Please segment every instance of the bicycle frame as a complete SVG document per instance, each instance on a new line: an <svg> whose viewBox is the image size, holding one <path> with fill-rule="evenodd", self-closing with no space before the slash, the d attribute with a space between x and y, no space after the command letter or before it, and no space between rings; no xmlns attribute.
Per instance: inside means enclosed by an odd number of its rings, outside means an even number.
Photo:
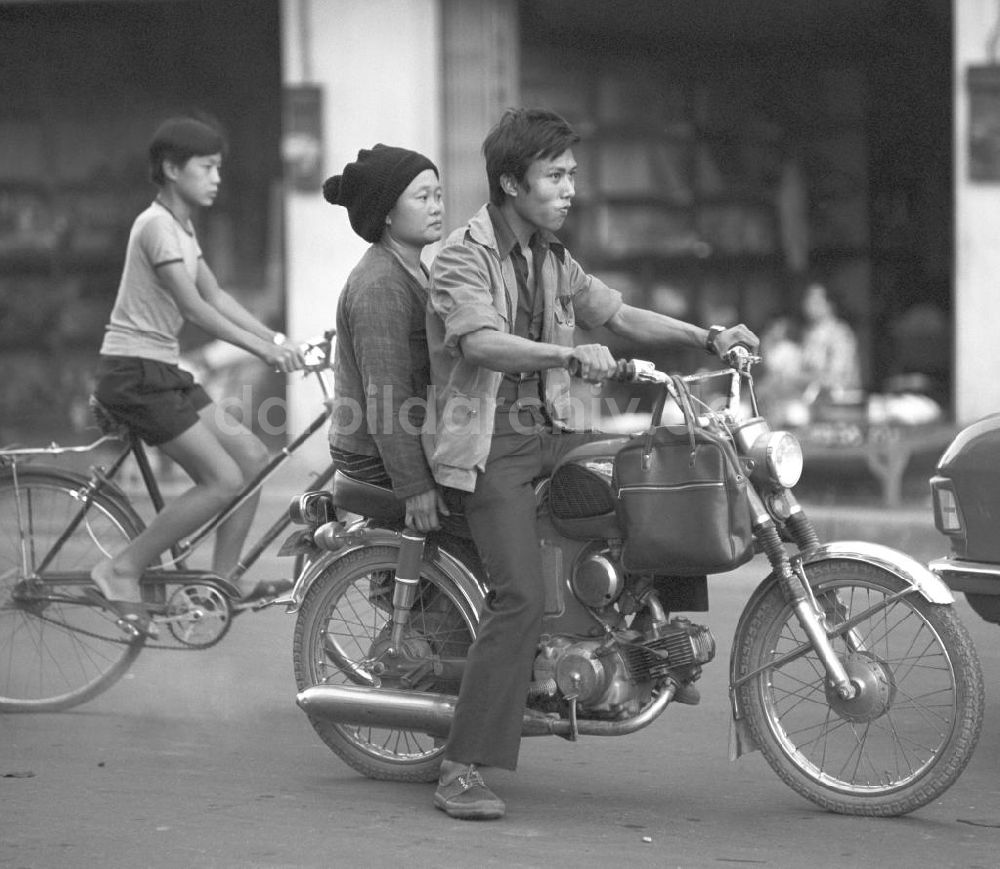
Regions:
<svg viewBox="0 0 1000 869"><path fill-rule="evenodd" d="M84 519L96 495L112 485L115 477L130 454L135 460L146 492L156 512L161 512L165 503L145 446L139 438L126 430L113 434L106 434L90 444L65 448L54 443L48 447L0 449L0 467L10 467L17 492L18 459L91 452L109 441L125 441L106 469L94 465L88 483L79 493L80 507L49 550L36 564L32 573L38 579L60 582L90 582L90 577L81 571L79 576L42 574ZM310 343L306 355L314 360L306 366L306 373L315 376L323 396L325 408L292 442L278 453L219 511L189 538L171 548L171 559L153 571L159 579L181 580L192 573L184 567L184 560L193 552L250 497L313 435L328 422L332 412L332 390L328 382L333 335L330 331L321 342ZM292 522L286 509L280 516L242 555L235 567L221 579L232 596L239 596L235 584L257 561L263 553ZM332 479L335 470L332 462L312 482L312 487L322 487ZM29 568L27 553L24 548L23 519L18 515L18 525L22 534L22 565L26 576ZM205 578L204 571L195 571L199 578Z"/></svg>

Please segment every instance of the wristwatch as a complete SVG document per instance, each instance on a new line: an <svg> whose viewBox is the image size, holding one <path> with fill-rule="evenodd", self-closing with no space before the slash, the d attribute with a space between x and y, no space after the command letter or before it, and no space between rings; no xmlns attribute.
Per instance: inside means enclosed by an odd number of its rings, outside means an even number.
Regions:
<svg viewBox="0 0 1000 869"><path fill-rule="evenodd" d="M276 345L281 346L285 344L287 339L286 335L281 332L276 332L272 338L272 342Z"/></svg>
<svg viewBox="0 0 1000 869"><path fill-rule="evenodd" d="M712 355L717 355L716 340L721 333L725 331L726 327L715 325L711 325L708 329L705 345L706 352Z"/></svg>

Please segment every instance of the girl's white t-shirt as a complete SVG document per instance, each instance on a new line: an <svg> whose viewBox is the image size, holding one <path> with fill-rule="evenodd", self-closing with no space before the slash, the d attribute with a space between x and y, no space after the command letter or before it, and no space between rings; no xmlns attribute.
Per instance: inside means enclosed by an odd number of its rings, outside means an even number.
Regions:
<svg viewBox="0 0 1000 869"><path fill-rule="evenodd" d="M202 253L191 225L184 226L159 201L155 201L137 217L131 229L121 281L100 351L101 355L141 357L177 365L179 357L178 336L185 320L170 291L159 279L158 267L174 262L181 262L194 281Z"/></svg>

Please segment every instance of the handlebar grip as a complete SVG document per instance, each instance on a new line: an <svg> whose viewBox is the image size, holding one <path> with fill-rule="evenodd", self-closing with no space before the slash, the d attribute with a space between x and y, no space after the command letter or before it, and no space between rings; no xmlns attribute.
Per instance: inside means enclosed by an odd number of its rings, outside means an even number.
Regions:
<svg viewBox="0 0 1000 869"><path fill-rule="evenodd" d="M636 366L633 360L625 359L619 359L616 363L616 369L614 373L606 379L613 382L631 382L635 379L636 371ZM576 377L580 377L581 367L579 359L571 358L568 363L567 367L571 376Z"/></svg>
<svg viewBox="0 0 1000 869"><path fill-rule="evenodd" d="M615 373L610 379L616 382L631 382L635 379L636 373L636 366L634 361L630 359L621 359L617 361L617 368Z"/></svg>

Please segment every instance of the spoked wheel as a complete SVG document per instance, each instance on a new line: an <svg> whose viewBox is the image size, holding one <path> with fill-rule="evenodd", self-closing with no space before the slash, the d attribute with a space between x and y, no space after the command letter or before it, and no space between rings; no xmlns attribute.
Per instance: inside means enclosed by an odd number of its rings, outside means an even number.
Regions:
<svg viewBox="0 0 1000 869"><path fill-rule="evenodd" d="M83 517L39 579L35 571L80 510L83 479L67 472L39 468L17 469L17 486L10 471L0 473L0 712L53 711L71 707L100 694L120 678L143 648L144 638L130 636L117 626L115 615L83 598L90 569L106 556L118 551L141 531L141 522L127 504L105 492L96 496ZM64 579L48 580L49 573Z"/></svg>
<svg viewBox="0 0 1000 869"><path fill-rule="evenodd" d="M739 647L739 675L766 668L739 688L739 696L755 738L771 767L798 793L829 810L855 815L896 816L915 810L940 796L958 778L971 756L981 731L984 703L983 680L972 641L951 606L930 604L915 591L893 600L907 585L888 571L862 562L830 560L806 567L807 578L835 636L832 642L858 692L855 698L845 701L825 685L825 670L777 586L763 598L751 617Z"/></svg>
<svg viewBox="0 0 1000 869"><path fill-rule="evenodd" d="M294 665L299 691L318 684L371 685L458 694L461 666L474 637L477 615L444 574L432 566L424 564L400 655L389 654L394 578L398 549L392 547L371 547L343 556L312 584L302 604L294 633ZM322 740L349 765L370 778L403 781L435 781L439 771L444 742L424 733L404 729L341 725L310 715L311 722Z"/></svg>

